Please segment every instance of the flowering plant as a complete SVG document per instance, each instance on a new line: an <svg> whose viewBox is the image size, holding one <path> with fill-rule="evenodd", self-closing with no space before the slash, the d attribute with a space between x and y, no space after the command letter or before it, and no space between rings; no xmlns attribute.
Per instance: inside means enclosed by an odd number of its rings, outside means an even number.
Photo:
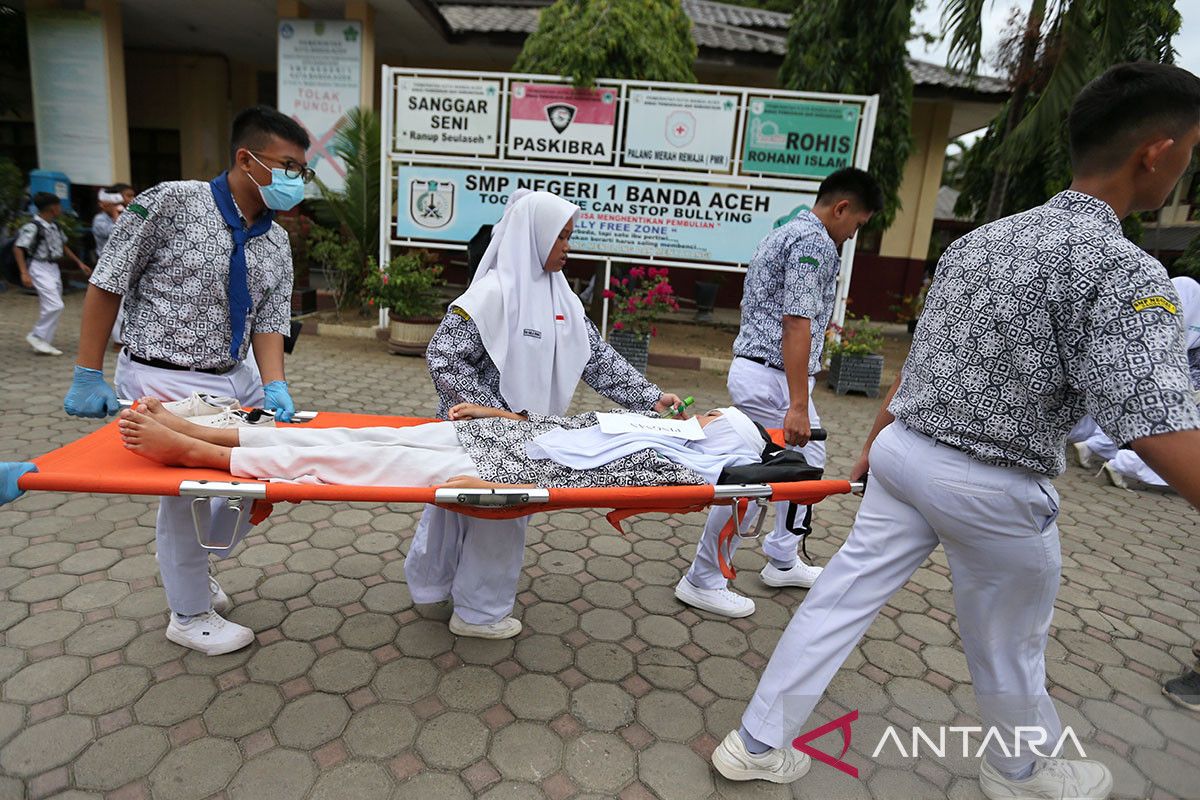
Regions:
<svg viewBox="0 0 1200 800"><path fill-rule="evenodd" d="M369 268L364 283L364 295L369 305L389 308L393 317L404 319L421 318L437 314L441 306L438 295L441 269L425 251L410 251L394 257L385 270L377 269L375 259L369 259Z"/></svg>
<svg viewBox="0 0 1200 800"><path fill-rule="evenodd" d="M848 320L843 327L832 322L826 332L825 353L830 355L859 356L878 354L883 344L883 332L880 327L870 324L869 317Z"/></svg>
<svg viewBox="0 0 1200 800"><path fill-rule="evenodd" d="M602 293L610 302L612 325L613 331L624 331L638 335L656 335L657 331L654 323L665 313L679 310L679 305L669 281L667 268L634 266L624 278L611 277L609 288Z"/></svg>

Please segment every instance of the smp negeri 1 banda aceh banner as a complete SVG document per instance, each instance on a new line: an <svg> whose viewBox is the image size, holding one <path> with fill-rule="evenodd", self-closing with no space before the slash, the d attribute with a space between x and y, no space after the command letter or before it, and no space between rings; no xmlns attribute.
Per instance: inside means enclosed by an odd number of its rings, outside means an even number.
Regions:
<svg viewBox="0 0 1200 800"><path fill-rule="evenodd" d="M499 73L402 69L383 67L383 97L381 258L387 260L394 247L411 246L461 249L484 226L496 223L510 194L518 188L552 191L582 207L572 240L572 258L647 263L731 272L744 271L758 240L811 205L821 179L842 167L868 165L877 105L875 97L790 92L748 87L599 80L593 88L577 89L560 77ZM843 269L836 320L842 320L853 249L852 241L843 250Z"/></svg>

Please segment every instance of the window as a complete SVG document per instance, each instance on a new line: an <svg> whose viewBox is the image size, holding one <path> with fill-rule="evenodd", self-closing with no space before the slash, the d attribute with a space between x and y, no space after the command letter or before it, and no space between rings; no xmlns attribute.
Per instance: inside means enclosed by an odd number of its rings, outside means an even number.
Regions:
<svg viewBox="0 0 1200 800"><path fill-rule="evenodd" d="M139 128L131 128L129 132L131 169L133 186L139 191L164 181L177 180L181 179L180 135L178 130Z"/></svg>

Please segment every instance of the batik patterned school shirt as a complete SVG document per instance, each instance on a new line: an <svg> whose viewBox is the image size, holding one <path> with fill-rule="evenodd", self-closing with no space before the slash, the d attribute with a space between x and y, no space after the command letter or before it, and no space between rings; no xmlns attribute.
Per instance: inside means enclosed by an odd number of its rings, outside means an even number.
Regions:
<svg viewBox="0 0 1200 800"><path fill-rule="evenodd" d="M808 374L813 375L820 371L825 332L832 314L840 265L839 251L821 221L811 211L805 211L764 238L756 248L745 276L741 309L741 326L733 347L734 356L761 359L779 369L783 368L782 344L784 315L810 319L811 339Z"/></svg>
<svg viewBox="0 0 1200 800"><path fill-rule="evenodd" d="M476 325L461 310L455 309L446 315L430 342L427 352L427 365L440 401L438 416L446 420L450 408L458 403L469 402L500 409L520 412L526 409L511 409L501 395L499 370L488 354ZM603 396L628 409L649 410L661 399L662 391L632 366L601 338L597 327L587 320L591 354L580 379Z"/></svg>
<svg viewBox="0 0 1200 800"><path fill-rule="evenodd" d="M119 218L90 280L96 287L125 296L123 340L128 350L139 357L164 360L178 365L201 368L229 367L232 336L228 295L229 263L233 248L232 233L221 216L207 181L164 182L140 194ZM291 253L287 233L274 222L265 234L251 238L244 246L252 308L237 360L244 358L254 333L290 333L290 300L293 278Z"/></svg>
<svg viewBox="0 0 1200 800"><path fill-rule="evenodd" d="M558 428L577 429L598 425L595 411L568 417L528 413L528 420L514 421L506 418L494 417L455 423L455 431L460 443L474 462L479 476L485 480L517 484L531 483L544 488L591 488L633 486L695 485L707 483L700 474L668 459L649 448L616 459L600 467L580 470L557 463L550 459L533 459L527 455L526 444L538 436Z"/></svg>
<svg viewBox="0 0 1200 800"><path fill-rule="evenodd" d="M1184 350L1184 335L1178 297L1162 265L1123 236L1115 211L1100 199L1066 190L1037 208L981 227L953 243L940 260L890 412L907 426L985 462L1027 469L1051 477L1065 470L1064 443L1067 433L1087 412L1119 446L1146 436L1200 427Z"/></svg>
<svg viewBox="0 0 1200 800"><path fill-rule="evenodd" d="M36 215L32 220L21 227L14 245L20 248L25 252L28 259L46 262L55 262L63 256L65 237L59 227L54 223L49 222Z"/></svg>

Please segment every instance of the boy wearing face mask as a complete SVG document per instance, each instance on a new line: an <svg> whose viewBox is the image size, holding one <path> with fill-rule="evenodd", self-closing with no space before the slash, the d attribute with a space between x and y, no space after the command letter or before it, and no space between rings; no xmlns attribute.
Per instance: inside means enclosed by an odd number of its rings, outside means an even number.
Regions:
<svg viewBox="0 0 1200 800"><path fill-rule="evenodd" d="M210 181L164 182L140 194L120 216L92 276L84 304L79 353L64 409L73 416L104 417L118 411L117 394L102 375L104 350L120 307L124 310L123 347L113 381L121 396L177 400L198 392L237 398L244 406L261 406L274 411L278 420L289 421L294 409L283 371L283 340L289 329L293 273L288 234L274 222L274 212L291 209L303 199L305 183L314 177L304 161L310 138L298 123L273 109L260 106L241 111L233 122L230 169ZM156 530L157 556L172 617L166 633L169 640L211 655L236 651L253 641L253 631L219 617L230 601L209 573L207 552L197 543L189 499L165 497L160 502ZM206 524L215 531L235 525L235 515L221 502L211 503ZM258 370L245 361L251 343ZM233 547L249 528L237 531Z"/></svg>

